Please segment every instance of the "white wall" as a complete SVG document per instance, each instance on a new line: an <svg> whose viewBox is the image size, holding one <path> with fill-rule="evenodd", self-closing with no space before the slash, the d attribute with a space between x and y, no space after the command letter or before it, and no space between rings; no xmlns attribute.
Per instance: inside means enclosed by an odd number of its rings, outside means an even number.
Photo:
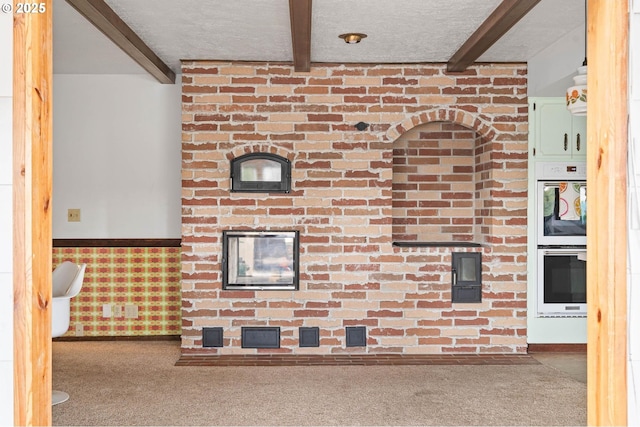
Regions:
<svg viewBox="0 0 640 427"><path fill-rule="evenodd" d="M640 74L640 0L631 0L630 17L630 58L629 71L630 97L629 101L630 116L629 120L628 187L628 237L629 241L628 250L628 278L627 282L628 304L628 425L640 425L640 309L640 267L637 262L640 251Z"/></svg>
<svg viewBox="0 0 640 427"><path fill-rule="evenodd" d="M53 238L180 238L181 232L181 94L180 75L174 85L161 84L148 75L67 75L55 74L53 80ZM81 208L81 222L67 222L68 208Z"/></svg>
<svg viewBox="0 0 640 427"><path fill-rule="evenodd" d="M577 73L577 68L582 65L585 57L584 32L584 26L580 26L529 60L528 65L528 96L552 97L559 96L564 96L567 88L574 85L573 78Z"/></svg>
<svg viewBox="0 0 640 427"><path fill-rule="evenodd" d="M13 281L12 269L13 265L12 220L12 93L12 66L13 16L9 13L0 13L0 70L0 426L9 426L14 424L13 411Z"/></svg>

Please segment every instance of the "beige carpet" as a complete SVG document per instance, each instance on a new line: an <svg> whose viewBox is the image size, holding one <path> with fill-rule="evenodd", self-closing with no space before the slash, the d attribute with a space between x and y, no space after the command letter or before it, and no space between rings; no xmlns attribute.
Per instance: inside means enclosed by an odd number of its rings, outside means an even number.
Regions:
<svg viewBox="0 0 640 427"><path fill-rule="evenodd" d="M464 366L304 366L258 367L174 367L180 355L177 341L74 341L53 343L53 389L64 390L71 395L70 401L53 407L53 425L103 425L425 425L586 425L586 384L548 365Z"/></svg>

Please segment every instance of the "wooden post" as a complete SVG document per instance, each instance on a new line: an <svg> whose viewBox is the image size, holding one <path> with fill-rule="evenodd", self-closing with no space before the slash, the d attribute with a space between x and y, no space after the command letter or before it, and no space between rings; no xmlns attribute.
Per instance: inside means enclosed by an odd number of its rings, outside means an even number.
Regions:
<svg viewBox="0 0 640 427"><path fill-rule="evenodd" d="M627 195L628 89L627 84L628 62L629 1L588 0L588 92L587 141L588 223L587 241L588 367L588 425L627 425L627 300L626 296L627 278Z"/></svg>
<svg viewBox="0 0 640 427"><path fill-rule="evenodd" d="M51 284L52 262L51 202L52 166L52 0L41 0L44 10L40 13L14 13L13 104L13 224L14 331L14 425L51 425Z"/></svg>

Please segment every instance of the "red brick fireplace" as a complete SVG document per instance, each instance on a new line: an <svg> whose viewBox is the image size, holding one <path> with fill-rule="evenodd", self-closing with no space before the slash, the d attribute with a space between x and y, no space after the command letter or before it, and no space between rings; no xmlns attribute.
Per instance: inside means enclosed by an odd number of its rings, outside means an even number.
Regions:
<svg viewBox="0 0 640 427"><path fill-rule="evenodd" d="M279 353L302 354L373 353L431 354L436 353L525 353L526 345L527 70L524 64L476 65L463 74L447 74L444 64L367 65L318 65L308 73L295 73L290 65L270 63L238 63L194 61L183 63L182 264L182 353L187 354L238 354ZM222 230L299 230L300 271L298 291L223 290L221 276ZM292 177L290 193L230 193L230 160L251 152L274 153L291 161ZM451 256L453 252L480 252L482 256L482 302L451 303ZM277 331L278 348L245 348L243 332L259 333ZM347 329L366 334L364 345L348 346ZM301 346L302 331L318 333L318 346ZM203 332L213 330L220 339L220 346L203 346ZM360 121L369 125L362 131L355 126Z"/></svg>

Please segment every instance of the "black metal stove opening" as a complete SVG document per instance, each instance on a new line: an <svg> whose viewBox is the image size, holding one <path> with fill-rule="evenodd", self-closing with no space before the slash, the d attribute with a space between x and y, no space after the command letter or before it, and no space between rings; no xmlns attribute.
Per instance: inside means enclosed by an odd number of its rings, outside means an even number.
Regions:
<svg viewBox="0 0 640 427"><path fill-rule="evenodd" d="M291 189L291 162L286 158L270 153L248 153L231 160L231 192L281 192L288 193Z"/></svg>

